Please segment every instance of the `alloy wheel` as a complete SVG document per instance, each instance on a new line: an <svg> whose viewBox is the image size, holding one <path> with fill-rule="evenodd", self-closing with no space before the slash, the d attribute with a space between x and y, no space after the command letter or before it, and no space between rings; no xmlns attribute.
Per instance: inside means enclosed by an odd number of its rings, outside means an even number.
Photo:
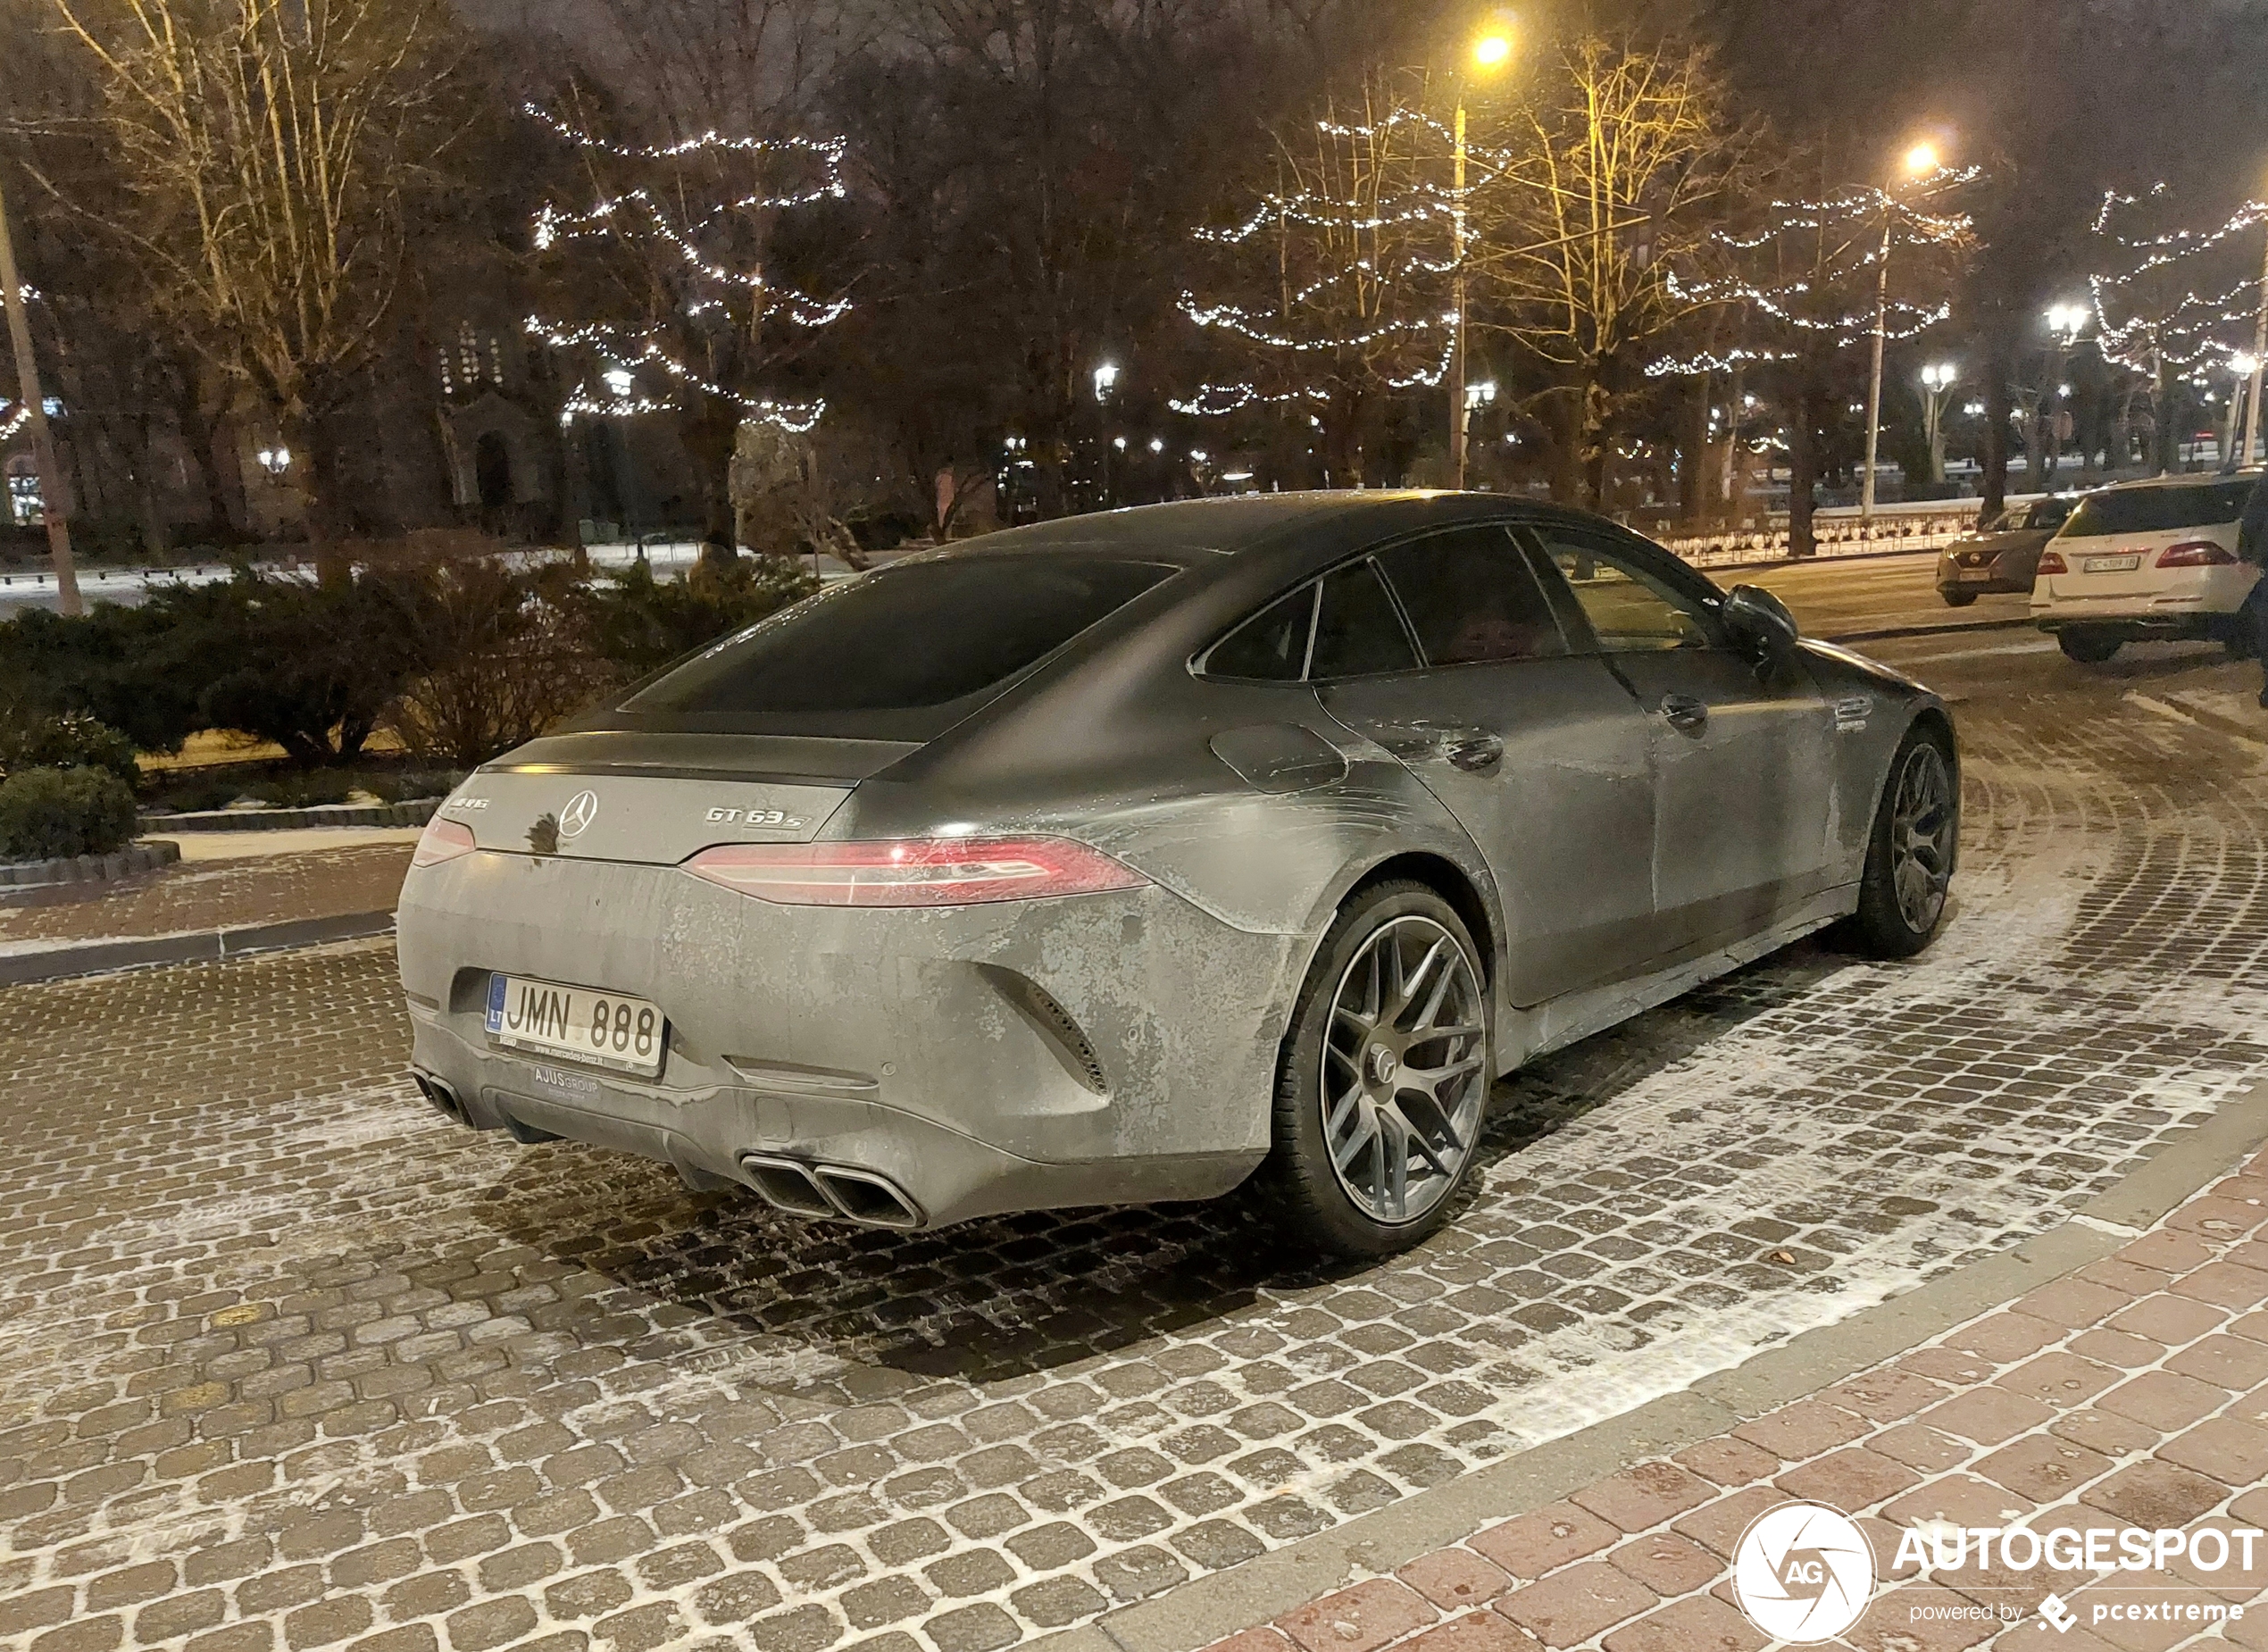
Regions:
<svg viewBox="0 0 2268 1652"><path fill-rule="evenodd" d="M1337 983L1322 1049L1320 1091L1324 1139L1338 1183L1359 1209L1382 1225L1402 1225L1425 1217L1455 1185L1478 1137L1488 1087L1483 999L1478 974L1458 939L1429 917L1413 914L1389 920L1364 940Z"/></svg>
<svg viewBox="0 0 2268 1652"><path fill-rule="evenodd" d="M1901 918L1917 934L1928 934L1941 916L1949 881L1955 817L1949 770L1943 754L1935 744L1924 742L1914 746L1899 772L1893 806L1890 839L1892 883Z"/></svg>

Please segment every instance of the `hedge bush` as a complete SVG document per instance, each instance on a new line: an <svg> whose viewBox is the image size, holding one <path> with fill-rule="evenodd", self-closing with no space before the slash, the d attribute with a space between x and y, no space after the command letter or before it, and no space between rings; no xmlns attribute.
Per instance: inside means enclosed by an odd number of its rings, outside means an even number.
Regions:
<svg viewBox="0 0 2268 1652"><path fill-rule="evenodd" d="M29 713L11 707L0 711L0 776L32 768L96 768L110 772L131 786L140 778L134 742L124 733L81 713Z"/></svg>
<svg viewBox="0 0 2268 1652"><path fill-rule="evenodd" d="M101 768L29 768L12 774L0 786L0 853L16 860L36 860L112 853L131 839L138 822L134 792L117 775Z"/></svg>

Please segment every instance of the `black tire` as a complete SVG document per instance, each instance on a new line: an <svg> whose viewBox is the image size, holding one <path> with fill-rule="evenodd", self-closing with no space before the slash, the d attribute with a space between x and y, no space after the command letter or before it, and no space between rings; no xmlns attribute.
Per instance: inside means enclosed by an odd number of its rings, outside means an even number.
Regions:
<svg viewBox="0 0 2268 1652"><path fill-rule="evenodd" d="M2114 658L2122 647L2125 639L2116 632L2098 630L2066 628L2055 633L2058 646L2066 657L2077 663L2091 664L2104 663Z"/></svg>
<svg viewBox="0 0 2268 1652"><path fill-rule="evenodd" d="M1947 904L1946 890L1959 830L1958 781L1953 750L1941 730L1919 724L1908 731L1892 759L1870 834L1857 911L1839 928L1837 939L1848 949L1887 961L1910 958L1925 948L1941 928ZM1908 782L1922 779L1912 771L1934 761L1944 779L1946 815L1940 829L1933 826L1931 850L1939 864L1933 900L1924 903L1901 899L1900 874L1913 835L1901 833L1902 807L1909 799Z"/></svg>
<svg viewBox="0 0 2268 1652"><path fill-rule="evenodd" d="M1944 588L1939 592L1947 605L1955 608L1964 608L1972 605L1978 600L1978 593L1972 589Z"/></svg>
<svg viewBox="0 0 2268 1652"><path fill-rule="evenodd" d="M1288 1239L1340 1258L1368 1259L1393 1255L1422 1242L1446 1221L1472 1166L1493 1072L1486 970L1469 932L1454 910L1431 888L1399 880L1372 885L1351 897L1328 930L1299 995L1279 1057L1271 1153L1251 1184ZM1433 1151L1447 1156L1448 1131L1463 1140L1447 1175L1427 1174L1424 1206L1401 1220L1385 1220L1354 1197L1333 1163L1323 1091L1326 1040L1335 1023L1334 1006L1358 964L1367 964L1372 943L1420 945L1437 932L1455 941L1474 998L1476 1033L1445 1046L1442 1064L1463 1064L1478 1055L1472 1091L1456 1091L1456 1118L1432 1114L1441 1131L1421 1126ZM1355 1166L1375 1165L1383 1178L1388 1131L1378 1129L1373 1159L1355 1158ZM1373 1092L1366 1061L1353 1086ZM1402 1121L1399 1096L1395 1097L1395 1118ZM1350 1092L1351 1106L1367 1105Z"/></svg>

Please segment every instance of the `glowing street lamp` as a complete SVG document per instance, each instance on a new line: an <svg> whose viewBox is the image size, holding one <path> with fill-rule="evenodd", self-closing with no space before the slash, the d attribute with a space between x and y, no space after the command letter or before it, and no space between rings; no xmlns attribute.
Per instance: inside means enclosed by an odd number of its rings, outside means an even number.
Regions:
<svg viewBox="0 0 2268 1652"><path fill-rule="evenodd" d="M258 450L256 459L273 480L280 480L291 464L293 456L288 447L279 446Z"/></svg>
<svg viewBox="0 0 2268 1652"><path fill-rule="evenodd" d="M1092 376L1096 397L1098 402L1106 401L1121 378L1121 369L1113 363L1105 362L1096 366L1093 371Z"/></svg>
<svg viewBox="0 0 2268 1652"><path fill-rule="evenodd" d="M1468 284L1465 263L1468 223L1467 200L1468 120L1465 78L1460 77L1455 111L1453 193L1454 254L1454 301L1450 324L1453 330L1448 390L1451 417L1451 459L1455 487L1461 491L1466 486L1469 425L1471 408L1466 388ZM1513 55L1514 43L1508 28L1500 23L1476 38L1470 51L1474 72L1490 76L1507 68Z"/></svg>
<svg viewBox="0 0 2268 1652"><path fill-rule="evenodd" d="M1861 509L1861 522L1871 524L1875 510L1883 366L1887 331L1888 280L1894 224L1889 192L1885 192L1883 235L1878 265L1877 312L1873 333ZM1903 156L1904 181L1908 183L1928 179L1940 171L1944 162L1937 144L1925 140L1914 143Z"/></svg>

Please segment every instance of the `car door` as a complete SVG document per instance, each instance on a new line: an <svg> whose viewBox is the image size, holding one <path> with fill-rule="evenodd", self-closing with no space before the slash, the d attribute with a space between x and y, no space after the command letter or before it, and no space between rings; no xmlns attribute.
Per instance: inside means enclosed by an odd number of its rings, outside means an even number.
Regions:
<svg viewBox="0 0 2268 1652"><path fill-rule="evenodd" d="M1652 874L1663 952L1689 953L1769 927L1775 917L1823 888L1832 874L1836 791L1836 715L1799 662L1763 680L1751 658L1731 647L1721 627L1714 589L1657 547L1608 530L1547 523L1532 530L1571 626L1633 693L1647 724L1657 793Z"/></svg>
<svg viewBox="0 0 2268 1652"><path fill-rule="evenodd" d="M1510 945L1505 996L1518 1007L1632 973L1651 951L1654 789L1645 722L1630 691L1598 656L1575 653L1532 563L1505 525L1485 524L1439 530L1388 546L1325 581L1312 677L1330 715L1397 755L1457 820L1478 847L1497 885ZM1358 613L1391 615L1409 625L1392 671L1376 671L1381 653L1372 643L1351 649L1334 638L1376 636L1383 628Z"/></svg>

